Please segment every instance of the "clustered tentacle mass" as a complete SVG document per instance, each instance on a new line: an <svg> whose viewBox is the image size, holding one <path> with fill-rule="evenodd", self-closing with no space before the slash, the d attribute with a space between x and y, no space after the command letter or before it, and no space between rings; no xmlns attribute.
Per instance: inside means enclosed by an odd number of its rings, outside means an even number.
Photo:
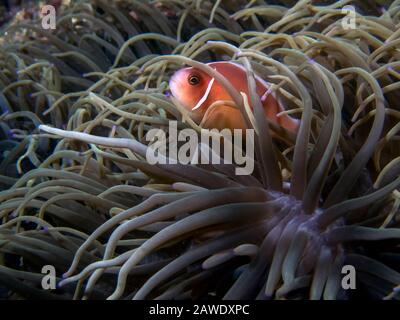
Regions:
<svg viewBox="0 0 400 320"><path fill-rule="evenodd" d="M0 286L7 288L8 297L75 299L299 299L350 299L356 295L379 299L398 299L400 279L400 214L400 124L400 1L358 1L340 1L322 4L315 1L221 1L183 0L119 1L112 5L107 1L73 2L60 9L56 31L42 30L39 20L16 21L7 27L0 39L0 146ZM235 176L234 165L151 165L146 162L146 133L153 128L167 128L170 120L178 121L180 130L186 128L201 129L168 93L169 76L184 64L199 68L224 84L256 133L256 170L252 176ZM289 114L302 120L297 137L261 117L248 118L246 103L252 103L256 116L260 102L252 82L255 73L269 81ZM246 67L250 86L250 96L247 101L219 74L204 63L219 60L235 61ZM54 265L60 287L53 291L41 290L43 265ZM357 291L344 291L341 286L343 265L353 265L357 271ZM355 28L343 27L344 5L355 5Z"/></svg>

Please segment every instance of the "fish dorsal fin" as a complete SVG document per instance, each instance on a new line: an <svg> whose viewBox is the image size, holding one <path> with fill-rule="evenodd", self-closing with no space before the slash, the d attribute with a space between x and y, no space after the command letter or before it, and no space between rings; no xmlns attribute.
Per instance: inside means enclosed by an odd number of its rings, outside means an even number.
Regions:
<svg viewBox="0 0 400 320"><path fill-rule="evenodd" d="M209 83L205 93L202 97L198 102L195 107L192 108L192 112L193 111L201 107L202 105L207 99L211 91L213 84L215 80L215 78L212 78Z"/></svg>

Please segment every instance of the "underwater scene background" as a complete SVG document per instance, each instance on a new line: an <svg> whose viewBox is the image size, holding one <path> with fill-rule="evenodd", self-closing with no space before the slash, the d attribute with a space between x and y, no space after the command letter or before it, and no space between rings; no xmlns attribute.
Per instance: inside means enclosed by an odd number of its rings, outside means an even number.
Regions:
<svg viewBox="0 0 400 320"><path fill-rule="evenodd" d="M61 1L4 1L0 14L0 298L5 299L173 299L179 300L268 299L400 299L400 1L224 0L177 0ZM248 128L254 129L255 168L251 175L235 175L237 164L215 164L150 163L145 156L150 144L145 135L154 128L166 129L171 121L177 121L179 132L191 128L200 135L204 122L193 119L193 115L170 91L170 78L177 70L188 66L196 68L219 82L231 96L230 106L240 111ZM270 89L285 108L282 115L289 115L299 121L298 131L292 132L263 116L260 97L256 91L254 74L268 82ZM225 77L207 64L216 61L234 62L243 66L248 94L244 95L232 86L233 78ZM356 272L356 289L346 288L345 267L351 266ZM216 101L212 108L217 109L228 102ZM55 270L55 279L45 278L49 271ZM51 5L53 10L41 12L44 5Z"/></svg>

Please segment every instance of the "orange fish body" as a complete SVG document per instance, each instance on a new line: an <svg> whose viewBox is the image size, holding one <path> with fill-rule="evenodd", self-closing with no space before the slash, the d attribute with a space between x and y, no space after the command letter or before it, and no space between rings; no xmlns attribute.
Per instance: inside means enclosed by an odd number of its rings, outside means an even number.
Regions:
<svg viewBox="0 0 400 320"><path fill-rule="evenodd" d="M190 115L195 122L200 123L205 115L209 107L215 102L220 100L233 101L232 98L222 85L201 70L191 67L179 70L173 75L170 81L170 87L172 95L190 112ZM290 131L295 133L298 129L299 121L287 115L276 116L284 110L273 93L268 93L269 85L263 80L256 75L256 87L257 93L262 99L265 116ZM216 107L209 111L206 118L203 123L203 127L211 129L214 128L221 130L225 128L234 129L246 129L245 121L239 109L226 105ZM215 62L207 64L228 79L238 92L242 92L249 96L246 72L241 65L231 62Z"/></svg>

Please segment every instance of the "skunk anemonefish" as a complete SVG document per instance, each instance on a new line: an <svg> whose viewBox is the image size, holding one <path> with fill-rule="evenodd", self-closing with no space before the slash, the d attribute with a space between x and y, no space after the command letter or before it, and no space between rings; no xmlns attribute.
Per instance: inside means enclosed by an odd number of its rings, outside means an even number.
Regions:
<svg viewBox="0 0 400 320"><path fill-rule="evenodd" d="M246 129L245 121L239 109L224 105L213 108L207 115L206 119L203 118L208 108L215 102L220 100L233 101L231 97L221 84L204 72L196 68L190 67L178 70L172 77L169 84L172 95L190 112L190 116L195 122L200 123L203 119L203 127L210 129L214 128L220 130L227 128L231 129ZM269 87L268 83L256 75L256 87L257 93L261 98L264 110L265 116L293 133L297 132L300 121L285 114L278 116L277 115L284 110L274 94L268 91ZM213 62L207 64L226 77L237 90L244 93L249 97L246 70L241 65L231 62Z"/></svg>

